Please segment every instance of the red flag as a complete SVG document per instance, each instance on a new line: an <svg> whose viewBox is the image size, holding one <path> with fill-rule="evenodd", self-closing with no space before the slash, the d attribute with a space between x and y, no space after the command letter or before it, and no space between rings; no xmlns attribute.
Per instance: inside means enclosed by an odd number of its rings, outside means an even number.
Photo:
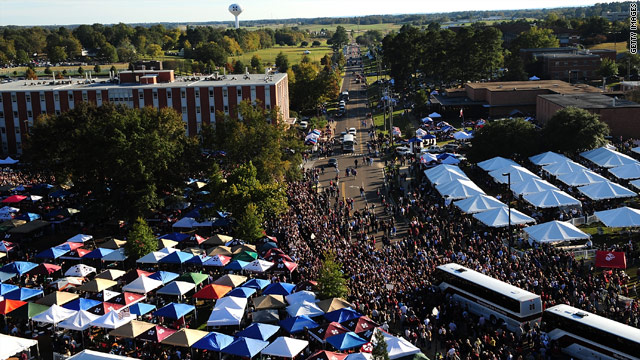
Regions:
<svg viewBox="0 0 640 360"><path fill-rule="evenodd" d="M360 352L367 353L372 353L373 349L373 346L371 342L369 342L361 346Z"/></svg>
<svg viewBox="0 0 640 360"><path fill-rule="evenodd" d="M596 267L607 268L615 268L626 269L626 258L624 252L602 251L596 251Z"/></svg>

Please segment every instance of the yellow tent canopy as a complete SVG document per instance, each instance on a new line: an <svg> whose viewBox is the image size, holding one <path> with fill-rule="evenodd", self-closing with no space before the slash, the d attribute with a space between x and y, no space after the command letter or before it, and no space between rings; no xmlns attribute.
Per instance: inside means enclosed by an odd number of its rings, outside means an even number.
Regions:
<svg viewBox="0 0 640 360"><path fill-rule="evenodd" d="M158 242L158 249L168 248L172 248L178 244L178 243L179 242L168 239L159 239Z"/></svg>
<svg viewBox="0 0 640 360"><path fill-rule="evenodd" d="M96 279L100 279L115 280L127 273L124 270L110 269L101 273L96 276Z"/></svg>
<svg viewBox="0 0 640 360"><path fill-rule="evenodd" d="M211 256L220 255L230 256L234 254L233 253L230 247L224 246L219 246L215 248L207 255Z"/></svg>
<svg viewBox="0 0 640 360"><path fill-rule="evenodd" d="M351 307L353 308L353 305L349 303L345 300L341 298L332 298L323 300L316 303L316 305L326 313L344 308Z"/></svg>
<svg viewBox="0 0 640 360"><path fill-rule="evenodd" d="M124 246L127 242L127 241L115 239L110 239L110 240L102 244L100 247L110 249L118 249Z"/></svg>
<svg viewBox="0 0 640 360"><path fill-rule="evenodd" d="M238 245L231 248L234 255L242 252L245 251L257 252L256 247L255 245L245 244L241 245Z"/></svg>
<svg viewBox="0 0 640 360"><path fill-rule="evenodd" d="M142 334L148 330L154 327L156 325L146 322L134 320L128 323L109 332L109 335L112 336L128 338L134 338Z"/></svg>
<svg viewBox="0 0 640 360"><path fill-rule="evenodd" d="M190 253L194 255L205 255L206 253L206 251L202 249L195 247L191 247L183 250L181 251Z"/></svg>
<svg viewBox="0 0 640 360"><path fill-rule="evenodd" d="M230 236L221 234L215 234L207 239L203 244L208 245L224 245L234 239Z"/></svg>
<svg viewBox="0 0 640 360"><path fill-rule="evenodd" d="M79 295L66 292L57 291L50 294L36 301L36 303L49 306L56 305L62 305L79 297Z"/></svg>
<svg viewBox="0 0 640 360"><path fill-rule="evenodd" d="M272 294L268 295L257 297L253 300L254 305L256 310L266 309L285 308L287 305L283 295L275 295Z"/></svg>
<svg viewBox="0 0 640 360"><path fill-rule="evenodd" d="M182 329L164 339L161 343L164 344L185 347L190 347L196 342L210 333L201 330L187 329Z"/></svg>
<svg viewBox="0 0 640 360"><path fill-rule="evenodd" d="M215 284L231 286L233 288L237 287L243 283L248 279L244 276L227 274L217 279L214 283Z"/></svg>
<svg viewBox="0 0 640 360"><path fill-rule="evenodd" d="M117 285L117 282L112 280L100 278L95 279L90 281L76 288L76 289L80 291L95 292L99 292L107 289L116 285Z"/></svg>

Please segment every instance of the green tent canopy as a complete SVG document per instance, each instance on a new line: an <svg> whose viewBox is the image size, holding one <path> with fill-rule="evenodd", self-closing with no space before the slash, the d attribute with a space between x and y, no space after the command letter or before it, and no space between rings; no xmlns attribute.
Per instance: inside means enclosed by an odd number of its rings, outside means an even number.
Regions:
<svg viewBox="0 0 640 360"><path fill-rule="evenodd" d="M244 251L232 257L232 261L238 260L242 261L251 262L256 259L257 259L258 255L256 252L250 251Z"/></svg>
<svg viewBox="0 0 640 360"><path fill-rule="evenodd" d="M186 273L182 275L176 280L183 281L193 283L197 285L208 279L208 275L200 273Z"/></svg>
<svg viewBox="0 0 640 360"><path fill-rule="evenodd" d="M13 319L30 319L35 316L49 309L50 306L33 303L30 302L25 305L27 306L22 306L15 310L8 315Z"/></svg>

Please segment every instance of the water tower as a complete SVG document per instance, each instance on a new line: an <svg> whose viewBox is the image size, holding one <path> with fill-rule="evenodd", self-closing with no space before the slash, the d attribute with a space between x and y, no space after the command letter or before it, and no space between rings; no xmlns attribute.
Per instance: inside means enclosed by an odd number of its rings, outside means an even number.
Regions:
<svg viewBox="0 0 640 360"><path fill-rule="evenodd" d="M239 21L238 17L242 12L243 11L240 5L236 4L233 4L229 6L229 12L235 16L235 28L238 29L239 27Z"/></svg>

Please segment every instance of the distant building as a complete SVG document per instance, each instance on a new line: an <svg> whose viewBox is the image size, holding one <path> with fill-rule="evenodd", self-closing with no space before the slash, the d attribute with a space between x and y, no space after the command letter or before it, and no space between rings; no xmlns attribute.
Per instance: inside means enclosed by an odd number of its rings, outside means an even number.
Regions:
<svg viewBox="0 0 640 360"><path fill-rule="evenodd" d="M575 107L587 110L592 113L600 115L600 119L608 125L611 131L611 135L616 137L633 138L640 138L640 104L626 100L618 99L601 94L595 93L583 93L581 94L563 94L543 95L537 96L537 108L536 117L538 122L543 124L547 121L557 112L567 107Z"/></svg>
<svg viewBox="0 0 640 360"><path fill-rule="evenodd" d="M553 80L535 81L486 82L482 83L466 83L464 88L447 89L444 95L431 95L431 104L440 105L442 112L459 113L459 109L464 109L465 115L472 117L488 117L492 118L514 116L533 116L536 112L536 99L539 95L560 94L599 93L600 89L583 84L573 85L563 81Z"/></svg>
<svg viewBox="0 0 640 360"><path fill-rule="evenodd" d="M610 21L613 22L617 21L622 22L629 18L629 12L623 11L621 12L603 12L602 11L601 16Z"/></svg>
<svg viewBox="0 0 640 360"><path fill-rule="evenodd" d="M520 49L520 55L528 66L528 71L531 75L535 75L543 79L577 82L599 79L598 72L602 59L607 58L613 61L616 61L616 51L607 49L581 50L574 47L560 47L558 48Z"/></svg>
<svg viewBox="0 0 640 360"><path fill-rule="evenodd" d="M243 100L258 102L267 109L277 106L283 119L289 119L289 103L288 80L286 73L270 75L260 74L252 74L183 78L174 79L173 70L136 70L119 72L119 81L93 81L81 79L19 81L0 83L0 135L2 146L0 153L13 155L22 153L22 136L40 114L59 114L74 108L79 102L90 102L99 105L110 102L134 108L149 106L156 108L171 107L181 114L188 135L195 136L200 132L202 124L215 124L218 111L231 115L236 114L236 107Z"/></svg>

